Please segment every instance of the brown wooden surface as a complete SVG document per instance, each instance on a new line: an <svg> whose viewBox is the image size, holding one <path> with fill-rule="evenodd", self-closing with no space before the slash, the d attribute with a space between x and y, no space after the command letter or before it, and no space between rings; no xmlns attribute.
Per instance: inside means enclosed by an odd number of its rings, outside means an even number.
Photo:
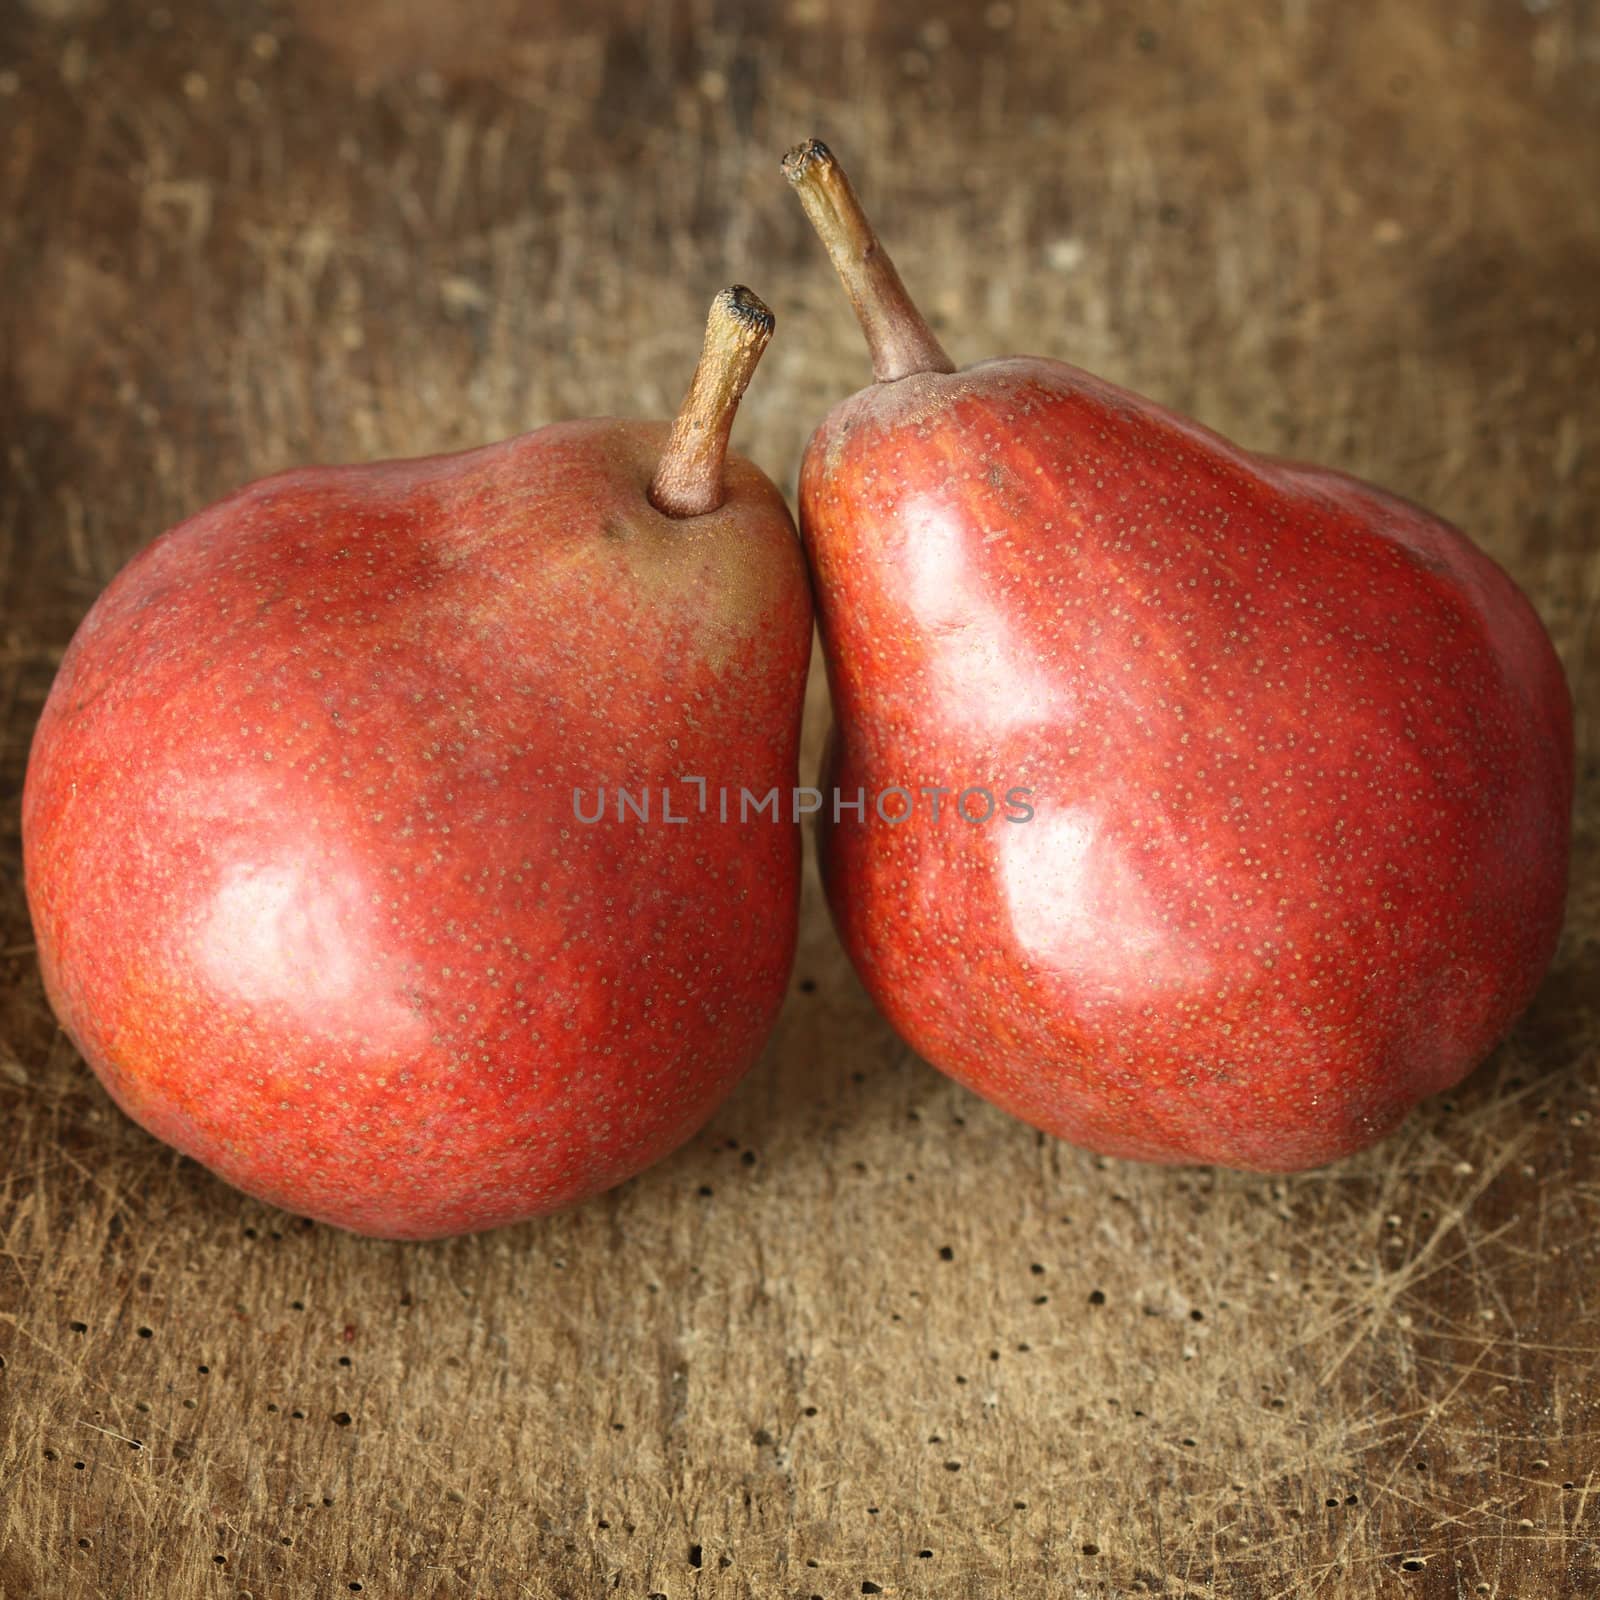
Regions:
<svg viewBox="0 0 1600 1600"><path fill-rule="evenodd" d="M634 0L11 1L0 12L0 569L5 702L0 1227L0 1595L22 1597L585 1597L1272 1595L1546 1598L1600 1594L1600 837L1600 347L1600 13L1591 0L1215 3ZM736 438L790 488L810 425L867 374L848 312L776 169L783 146L817 132L838 146L957 359L1019 349L1063 355L1196 414L1245 442L1367 474L1464 522L1533 594L1562 651L1579 701L1580 803L1569 928L1555 971L1515 1038L1466 1085L1363 1159L1287 1181L1111 1164L1040 1139L915 1062L863 1001L811 892L793 994L767 1059L704 1135L657 1171L572 1215L431 1248L365 1243L267 1211L157 1145L118 1115L50 1021L35 974L15 843L26 743L62 646L101 585L148 536L244 479L290 464L458 447L575 413L666 413L685 385L712 290L746 279L780 317Z"/></svg>

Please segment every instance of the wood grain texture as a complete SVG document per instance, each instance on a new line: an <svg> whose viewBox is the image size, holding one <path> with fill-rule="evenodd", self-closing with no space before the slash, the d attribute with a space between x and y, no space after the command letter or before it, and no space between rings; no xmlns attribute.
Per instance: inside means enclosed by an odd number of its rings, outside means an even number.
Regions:
<svg viewBox="0 0 1600 1600"><path fill-rule="evenodd" d="M13 0L0 22L0 685L5 708L0 1047L0 1596L61 1597L690 1597L1399 1596L1537 1600L1600 1593L1600 550L1600 12L1591 0L1421 0L1405 6L1013 0L622 0L213 0ZM702 1137L647 1177L576 1213L431 1248L369 1244L266 1211L155 1144L116 1113L50 1020L34 969L15 836L27 741L62 648L100 586L152 534L243 480L286 465L461 447L560 416L668 413L694 361L707 296L737 278L774 305L779 329L735 437L790 488L809 427L867 374L857 333L776 167L784 146L815 132L840 149L951 354L1055 353L1190 412L1248 444L1357 471L1461 521L1529 589L1561 649L1579 705L1580 801L1568 934L1542 997L1494 1061L1367 1156L1286 1182L1113 1164L1040 1139L915 1062L864 1002L811 892L792 997L766 1060ZM826 720L815 680L809 762Z"/></svg>

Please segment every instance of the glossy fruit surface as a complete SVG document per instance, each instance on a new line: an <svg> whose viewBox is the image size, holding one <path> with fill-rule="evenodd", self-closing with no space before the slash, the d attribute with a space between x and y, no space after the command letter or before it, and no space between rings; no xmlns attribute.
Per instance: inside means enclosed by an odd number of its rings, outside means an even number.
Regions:
<svg viewBox="0 0 1600 1600"><path fill-rule="evenodd" d="M1491 1049L1533 994L1554 949L1563 915L1573 771L1570 701L1558 661L1533 611L1506 575L1457 531L1417 508L1343 475L1259 458L1145 400L1055 361L1017 357L953 372L929 334L931 370L906 370L839 405L813 436L802 471L801 526L814 573L836 719L826 780L849 796L896 786L950 791L935 822L930 797L900 826L843 811L822 838L825 884L846 948L880 1007L921 1055L1006 1109L1053 1134L1113 1155L1280 1170L1316 1165L1371 1143L1422 1096L1456 1082ZM952 804L967 787L1030 790L1031 820L966 822Z"/></svg>
<svg viewBox="0 0 1600 1600"><path fill-rule="evenodd" d="M793 827L699 814L685 774L762 789L792 786L811 619L807 578L783 499L754 466L732 457L717 510L669 518L648 499L667 425L590 420L449 457L287 473L254 485L176 528L134 559L90 612L69 649L36 735L25 792L26 875L43 971L56 1013L121 1106L146 1128L255 1196L365 1233L420 1238L501 1224L569 1203L637 1172L692 1134L758 1055L785 991L796 927L799 844ZM650 796L650 823L617 820L616 788Z"/></svg>

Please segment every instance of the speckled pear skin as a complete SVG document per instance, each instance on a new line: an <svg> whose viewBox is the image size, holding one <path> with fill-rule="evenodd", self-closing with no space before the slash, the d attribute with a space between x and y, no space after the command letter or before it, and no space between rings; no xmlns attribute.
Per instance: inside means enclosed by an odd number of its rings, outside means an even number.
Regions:
<svg viewBox="0 0 1600 1600"><path fill-rule="evenodd" d="M1031 787L1034 820L971 825L927 805L898 827L843 811L822 837L823 874L838 930L865 985L903 1036L934 1065L1029 1123L1100 1153L1288 1171L1330 1162L1379 1138L1421 1097L1455 1083L1483 1058L1530 1000L1555 948L1564 908L1574 761L1569 691L1546 633L1514 583L1458 531L1413 506L1340 474L1259 458L1143 399L1052 360L1010 359L873 386L834 409L809 444L801 480L801 530L813 568L836 721L826 779L850 795L891 785Z"/></svg>
<svg viewBox="0 0 1600 1600"><path fill-rule="evenodd" d="M143 1126L254 1196L368 1235L418 1239L495 1226L567 1205L635 1174L692 1135L759 1054L785 992L796 931L800 843L792 824L701 815L684 774L760 792L792 787L811 622L808 578L783 498L748 461L729 457L724 506L703 517L669 520L645 498L666 426L604 420L563 425L458 456L286 473L249 487L158 539L119 575L83 622L63 662L33 742L24 800L25 875L43 973L56 1014L118 1103ZM616 786L652 791L651 822L616 821ZM606 821L578 822L572 792L605 786ZM662 788L685 823L661 823Z"/></svg>

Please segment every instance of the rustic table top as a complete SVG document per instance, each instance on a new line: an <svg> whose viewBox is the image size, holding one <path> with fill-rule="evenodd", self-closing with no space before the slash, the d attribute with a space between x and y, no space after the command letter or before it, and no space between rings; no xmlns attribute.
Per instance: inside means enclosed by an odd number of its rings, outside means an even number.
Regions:
<svg viewBox="0 0 1600 1600"><path fill-rule="evenodd" d="M1420 0L1402 7L946 0L634 0L16 1L0 23L0 668L5 702L0 1195L0 1595L12 1597L594 1597L1470 1596L1518 1600L1600 1593L1600 742L1600 11L1588 0ZM1580 806L1567 936L1539 1001L1490 1064L1367 1156L1286 1181L1109 1163L1034 1135L919 1064L864 1001L810 883L792 996L765 1060L701 1137L646 1177L568 1215L433 1247L368 1243L267 1210L159 1146L118 1114L51 1021L36 975L17 853L17 802L30 732L66 640L98 590L148 537L241 481L289 464L452 449L574 414L666 414L679 398L713 289L748 280L778 311L779 331L736 436L790 490L809 427L867 374L849 312L776 168L783 147L815 132L840 149L957 360L1017 349L1061 355L1192 413L1246 443L1355 470L1463 522L1532 594L1562 653L1579 705ZM814 680L807 771L827 717Z"/></svg>

